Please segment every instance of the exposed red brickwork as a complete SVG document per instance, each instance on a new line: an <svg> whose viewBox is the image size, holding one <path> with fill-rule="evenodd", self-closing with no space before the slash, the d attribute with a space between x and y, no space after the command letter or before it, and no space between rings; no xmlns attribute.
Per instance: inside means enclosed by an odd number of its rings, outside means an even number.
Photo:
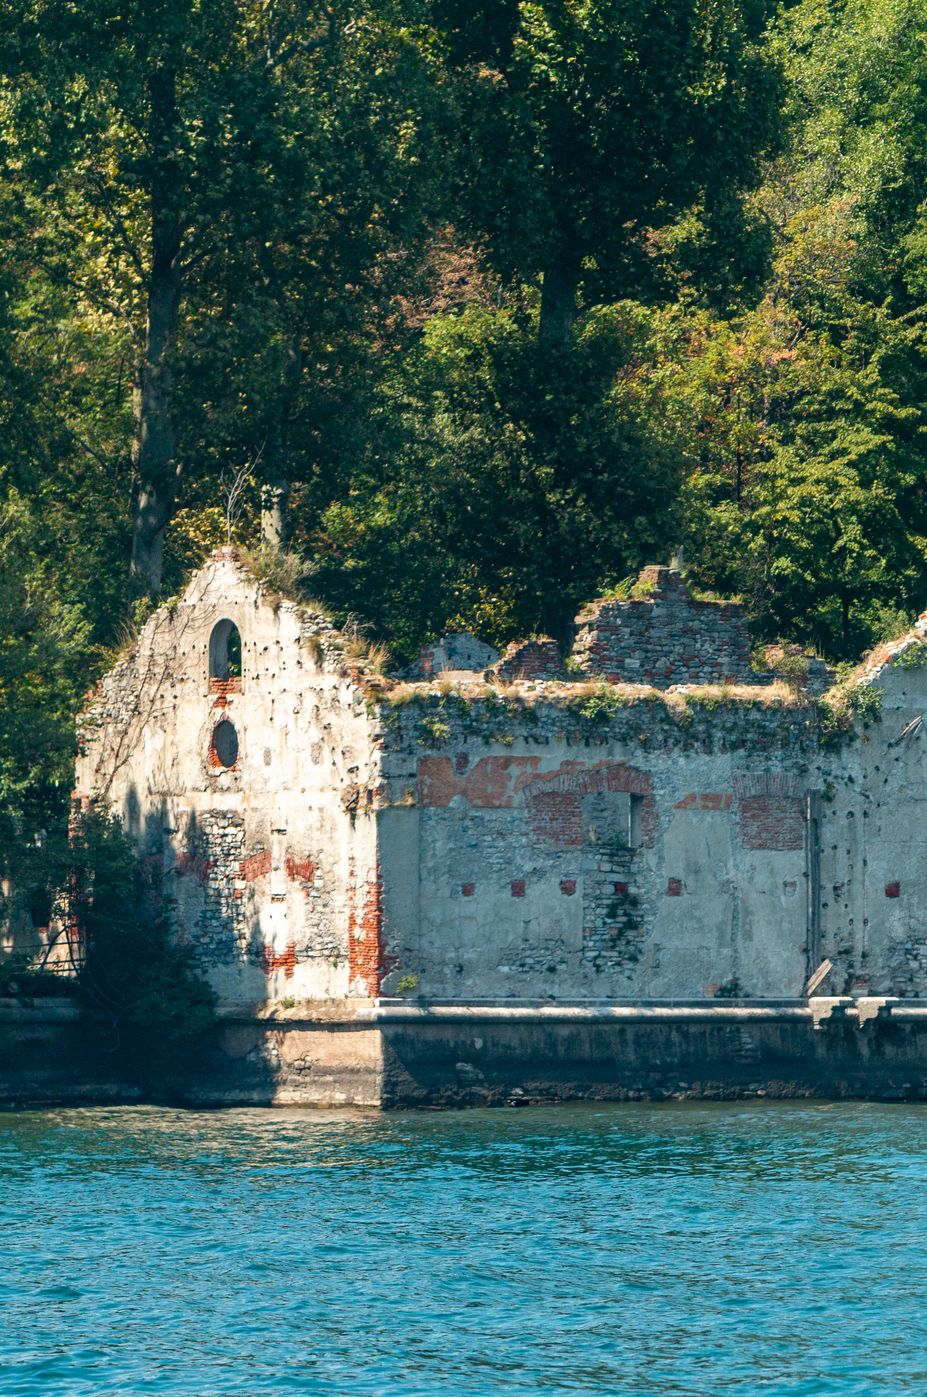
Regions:
<svg viewBox="0 0 927 1397"><path fill-rule="evenodd" d="M754 773L735 773L733 780L740 839L747 848L786 852L800 851L804 846L807 796L802 783L795 777L782 773L758 772Z"/></svg>
<svg viewBox="0 0 927 1397"><path fill-rule="evenodd" d="M804 844L805 818L804 801L798 797L764 794L743 797L739 803L738 818L740 837L745 846L751 849L777 851L797 851L802 849Z"/></svg>
<svg viewBox="0 0 927 1397"><path fill-rule="evenodd" d="M537 838L560 847L581 847L584 842L584 830L581 797L575 789L565 790L543 790L531 793L526 798L530 811L533 829Z"/></svg>
<svg viewBox="0 0 927 1397"><path fill-rule="evenodd" d="M663 688L676 683L693 684L722 682L763 683L750 666L750 646L745 613L739 603L696 601L690 595L680 575L665 567L645 567L639 578L642 595L635 600L599 600L577 618L577 635L572 658L587 672L617 682L644 682Z"/></svg>
<svg viewBox="0 0 927 1397"><path fill-rule="evenodd" d="M445 808L459 795L475 808L510 808L523 797L537 841L562 847L579 847L584 840L581 798L592 793L612 791L638 795L642 798L640 826L642 844L651 845L657 835L658 823L651 775L627 764L603 762L590 766L573 759L561 763L554 771L541 772L539 756L490 756L479 759L463 773L455 771L450 756L428 756L420 759L418 768L421 806Z"/></svg>
<svg viewBox="0 0 927 1397"><path fill-rule="evenodd" d="M515 679L540 680L565 679L569 677L557 642L549 637L512 643L492 671L499 679L507 681Z"/></svg>
<svg viewBox="0 0 927 1397"><path fill-rule="evenodd" d="M249 882L267 874L271 871L272 863L271 851L265 849L252 854L241 861L239 868L239 876Z"/></svg>
<svg viewBox="0 0 927 1397"><path fill-rule="evenodd" d="M669 878L667 885L667 896L674 897L678 897L682 895L683 891L683 885L682 881L676 878Z"/></svg>
<svg viewBox="0 0 927 1397"><path fill-rule="evenodd" d="M210 872L214 865L212 860L204 856L196 855L187 852L183 852L178 855L176 866L176 873L180 876L192 875L202 884L206 883Z"/></svg>
<svg viewBox="0 0 927 1397"><path fill-rule="evenodd" d="M361 980L372 997L378 996L383 979L395 965L395 958L386 953L383 934L382 883L377 865L375 878L359 886L354 885L353 871L351 897L348 920L348 952L350 981Z"/></svg>
<svg viewBox="0 0 927 1397"><path fill-rule="evenodd" d="M560 890L563 895L568 896L573 896L576 892L577 884L575 879L561 879L560 884Z"/></svg>
<svg viewBox="0 0 927 1397"><path fill-rule="evenodd" d="M529 776L523 788L525 801L535 838L540 842L562 847L579 847L585 839L582 804L583 797L603 792L622 793L641 796L640 819L641 842L649 847L657 836L658 821L650 774L622 763L604 763L586 767L574 762L566 762L557 771Z"/></svg>
<svg viewBox="0 0 927 1397"><path fill-rule="evenodd" d="M262 948L261 961L265 974L269 974L282 969L286 979L292 979L297 965L296 946L295 941L289 941L283 953L276 953L270 945L266 942Z"/></svg>
<svg viewBox="0 0 927 1397"><path fill-rule="evenodd" d="M511 881L511 896L514 898L524 898L526 894L526 885L525 880L519 879Z"/></svg>
<svg viewBox="0 0 927 1397"><path fill-rule="evenodd" d="M734 796L730 793L692 793L688 794L674 805L674 809L692 809L702 811L727 811L731 808Z"/></svg>
<svg viewBox="0 0 927 1397"><path fill-rule="evenodd" d="M230 695L241 692L241 678L237 677L222 679L211 677L209 683L209 692L225 698Z"/></svg>
<svg viewBox="0 0 927 1397"><path fill-rule="evenodd" d="M901 890L899 882L893 882L885 885L885 897L892 899L900 897L900 892Z"/></svg>
<svg viewBox="0 0 927 1397"><path fill-rule="evenodd" d="M507 756L488 756L480 759L464 772L456 772L449 756L426 756L419 760L419 779L422 806L446 807L457 795L462 795L471 806L494 808L512 805L517 778L526 771L536 771L540 764L539 757Z"/></svg>
<svg viewBox="0 0 927 1397"><path fill-rule="evenodd" d="M316 869L313 860L307 856L301 860L287 854L285 861L285 870L288 878L294 881L310 882L315 878Z"/></svg>

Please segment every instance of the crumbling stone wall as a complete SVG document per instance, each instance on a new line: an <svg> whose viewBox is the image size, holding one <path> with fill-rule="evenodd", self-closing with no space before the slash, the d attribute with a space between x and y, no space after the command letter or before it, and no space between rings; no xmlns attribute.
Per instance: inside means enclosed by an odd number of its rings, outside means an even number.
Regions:
<svg viewBox="0 0 927 1397"><path fill-rule="evenodd" d="M923 730L927 708L927 621L923 617L913 632L886 652L864 678L874 700L856 721L846 742L827 742L821 754L817 824L820 853L820 955L835 963L827 987L833 993L882 994L927 998L927 736Z"/></svg>
<svg viewBox="0 0 927 1397"><path fill-rule="evenodd" d="M448 635L423 646L415 663L405 671L407 678L426 678L448 672L466 671L481 672L494 665L499 660L499 652L467 631Z"/></svg>
<svg viewBox="0 0 927 1397"><path fill-rule="evenodd" d="M674 574L655 568L650 599L600 604L581 626L574 661L611 678L649 678L653 687L568 680L551 640L511 648L497 669L498 686L462 669L459 683L368 684L346 641L323 615L267 596L228 551L195 576L183 598L152 616L131 655L114 667L84 715L77 793L114 804L173 902L177 927L226 1002L253 1006L268 1000L358 1001L404 993L457 1001L746 998L798 997L818 964L833 962L825 991L927 997L927 821L927 620L861 676L875 697L853 722L834 723L807 692L786 697L750 671L740 608L692 602ZM241 674L210 672L218 624L234 624L241 637ZM658 666L655 647L668 625L678 641ZM721 692L704 681L739 678L748 686ZM216 736L222 722L234 727L234 743ZM689 689L659 692L688 678Z"/></svg>
<svg viewBox="0 0 927 1397"><path fill-rule="evenodd" d="M775 702L758 689L756 701L673 702L633 695L604 714L589 704L589 694L542 685L522 701L430 695L384 715L385 808L379 814L386 941L396 967L385 983L387 993L403 977L414 979L425 996L454 998L493 996L544 999L799 995L807 978L808 789L817 745L814 712L806 705Z"/></svg>
<svg viewBox="0 0 927 1397"><path fill-rule="evenodd" d="M82 797L108 800L121 815L145 857L159 861L179 934L192 945L202 967L226 1002L252 1004L271 998L339 999L376 993L381 951L375 892L378 885L376 835L372 812L379 775L362 686L352 677L343 639L323 616L265 596L229 552L211 559L176 605L162 608L147 622L134 652L110 672L84 717L76 786ZM241 636L241 676L220 678L210 674L210 638L221 621L233 621ZM237 751L230 767L219 760L218 724L232 723Z"/></svg>
<svg viewBox="0 0 927 1397"><path fill-rule="evenodd" d="M491 672L495 677L504 682L515 680L568 680L570 676L557 641L549 637L542 637L525 641L511 643Z"/></svg>
<svg viewBox="0 0 927 1397"><path fill-rule="evenodd" d="M637 584L642 595L629 600L598 600L577 618L573 658L581 671L613 682L646 683L662 689L676 684L765 683L750 667L750 644L745 612L737 602L694 601L680 575L666 567L645 567Z"/></svg>

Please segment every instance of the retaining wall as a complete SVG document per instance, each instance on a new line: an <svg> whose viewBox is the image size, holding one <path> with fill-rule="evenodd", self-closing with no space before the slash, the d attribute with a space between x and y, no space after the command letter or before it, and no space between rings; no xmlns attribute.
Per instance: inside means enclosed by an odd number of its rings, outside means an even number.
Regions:
<svg viewBox="0 0 927 1397"><path fill-rule="evenodd" d="M838 998L741 1004L550 1005L435 1005L381 1004L338 1018L331 1006L302 1006L283 1015L226 1018L188 1068L129 1080L118 1072L115 1059L82 1033L76 1010L68 1004L0 1002L0 1106L39 1106L148 1101L194 1106L292 1105L384 1107L518 1105L559 1100L732 1099L758 1096L927 1100L927 1002Z"/></svg>

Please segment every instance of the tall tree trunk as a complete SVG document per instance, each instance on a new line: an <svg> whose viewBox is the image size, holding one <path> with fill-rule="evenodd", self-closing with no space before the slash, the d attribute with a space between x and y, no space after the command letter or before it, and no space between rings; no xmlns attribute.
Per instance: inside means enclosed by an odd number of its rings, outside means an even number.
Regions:
<svg viewBox="0 0 927 1397"><path fill-rule="evenodd" d="M266 473L261 492L261 541L274 548L281 549L285 547L287 536L286 504L289 492L289 485L284 472L284 455L281 432L278 426L269 445Z"/></svg>
<svg viewBox="0 0 927 1397"><path fill-rule="evenodd" d="M145 342L133 400L134 426L133 461L135 485L130 576L139 593L154 595L160 590L165 530L173 514L179 478L176 455L171 357L174 348L181 291L180 267L181 223L176 212L178 178L174 158L176 130L176 82L173 70L160 67L150 77L152 178L150 187L152 252L148 286Z"/></svg>
<svg viewBox="0 0 927 1397"><path fill-rule="evenodd" d="M561 246L553 256L543 276L538 336L539 343L549 349L565 349L569 347L576 314L576 305L580 271L580 255L575 249Z"/></svg>
<svg viewBox="0 0 927 1397"><path fill-rule="evenodd" d="M288 534L287 505L290 489L285 467L284 424L297 393L302 369L302 353L298 334L294 334L289 347L281 394L278 402L276 418L269 440L261 494L261 538L264 543L280 550L286 546Z"/></svg>

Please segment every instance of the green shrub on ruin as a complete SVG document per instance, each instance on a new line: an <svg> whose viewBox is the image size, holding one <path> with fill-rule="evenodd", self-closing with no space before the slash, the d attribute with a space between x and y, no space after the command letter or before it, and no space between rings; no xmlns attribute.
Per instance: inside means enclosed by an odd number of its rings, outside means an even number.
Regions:
<svg viewBox="0 0 927 1397"><path fill-rule="evenodd" d="M160 865L160 854L149 862L141 860L118 819L104 811L92 811L81 816L72 829L67 875L61 899L62 914L74 916L83 948L76 986L89 1023L103 1035L125 1067L139 1069L173 1060L203 1038L216 1020L216 996L198 973L191 948L176 941L172 935L169 906L163 897L152 867Z"/></svg>

